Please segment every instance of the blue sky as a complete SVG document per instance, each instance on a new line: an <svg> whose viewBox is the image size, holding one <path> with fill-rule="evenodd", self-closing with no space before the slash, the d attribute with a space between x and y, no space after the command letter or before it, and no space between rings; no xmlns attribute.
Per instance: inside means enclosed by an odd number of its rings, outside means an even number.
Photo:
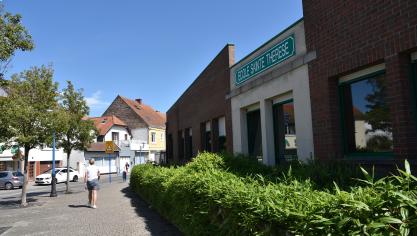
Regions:
<svg viewBox="0 0 417 236"><path fill-rule="evenodd" d="M36 47L32 52L17 52L7 76L35 66L52 64L55 70L55 80L64 86L66 80L71 80L77 88L83 88L93 116L100 116L111 102L118 94L131 98L142 98L144 102L165 113L169 108L223 47L228 43L235 44L235 60L239 60L303 16L301 0L230 1L222 0L200 1L145 1L123 0L119 1L77 0L68 1L58 0L3 0L5 10L14 13L20 13L23 17L23 23L33 37Z"/></svg>

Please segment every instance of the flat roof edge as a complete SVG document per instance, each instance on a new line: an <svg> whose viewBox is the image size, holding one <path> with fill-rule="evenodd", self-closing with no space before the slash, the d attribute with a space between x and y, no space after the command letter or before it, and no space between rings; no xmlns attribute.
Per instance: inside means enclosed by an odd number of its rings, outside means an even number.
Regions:
<svg viewBox="0 0 417 236"><path fill-rule="evenodd" d="M270 39L257 48L241 59L230 67L230 69L234 68L234 67L248 58L259 50L272 41L285 33L290 29L292 28L304 20L304 18L302 17L295 22L286 28Z"/></svg>

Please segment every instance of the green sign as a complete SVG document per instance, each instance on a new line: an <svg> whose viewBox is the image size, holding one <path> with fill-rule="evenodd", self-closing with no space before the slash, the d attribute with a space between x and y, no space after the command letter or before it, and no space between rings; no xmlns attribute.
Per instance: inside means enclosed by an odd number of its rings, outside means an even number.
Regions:
<svg viewBox="0 0 417 236"><path fill-rule="evenodd" d="M295 39L294 35L291 35L260 55L250 61L246 64L236 69L235 74L235 84L237 85L241 84L246 81L269 68L284 61L292 56L296 54L295 45Z"/></svg>
<svg viewBox="0 0 417 236"><path fill-rule="evenodd" d="M4 145L0 145L0 154L3 154L4 149Z"/></svg>

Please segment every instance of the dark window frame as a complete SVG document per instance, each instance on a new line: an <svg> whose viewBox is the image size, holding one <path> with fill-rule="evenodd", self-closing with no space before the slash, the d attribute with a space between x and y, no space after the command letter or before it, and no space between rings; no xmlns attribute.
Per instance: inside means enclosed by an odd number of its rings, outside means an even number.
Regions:
<svg viewBox="0 0 417 236"><path fill-rule="evenodd" d="M387 152L353 152L349 151L348 143L346 138L347 132L345 125L346 122L345 117L345 102L343 94L343 91L345 87L354 83L368 79L378 76L386 74L386 70L382 69L362 76L357 77L357 78L342 82L338 84L338 89L340 120L340 124L342 136L341 136L343 152L345 159L360 159L364 158L369 159L391 159L395 156L393 151Z"/></svg>
<svg viewBox="0 0 417 236"><path fill-rule="evenodd" d="M410 70L411 70L410 75L411 82L413 89L411 90L413 101L413 110L415 119L416 129L416 134L417 132L417 59L411 61Z"/></svg>

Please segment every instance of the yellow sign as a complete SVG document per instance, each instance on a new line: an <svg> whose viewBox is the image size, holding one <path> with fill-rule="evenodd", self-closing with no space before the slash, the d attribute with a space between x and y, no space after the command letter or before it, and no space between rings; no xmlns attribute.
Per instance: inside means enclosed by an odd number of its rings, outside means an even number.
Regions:
<svg viewBox="0 0 417 236"><path fill-rule="evenodd" d="M113 141L106 141L105 144L105 153L109 154L114 153L114 145Z"/></svg>

